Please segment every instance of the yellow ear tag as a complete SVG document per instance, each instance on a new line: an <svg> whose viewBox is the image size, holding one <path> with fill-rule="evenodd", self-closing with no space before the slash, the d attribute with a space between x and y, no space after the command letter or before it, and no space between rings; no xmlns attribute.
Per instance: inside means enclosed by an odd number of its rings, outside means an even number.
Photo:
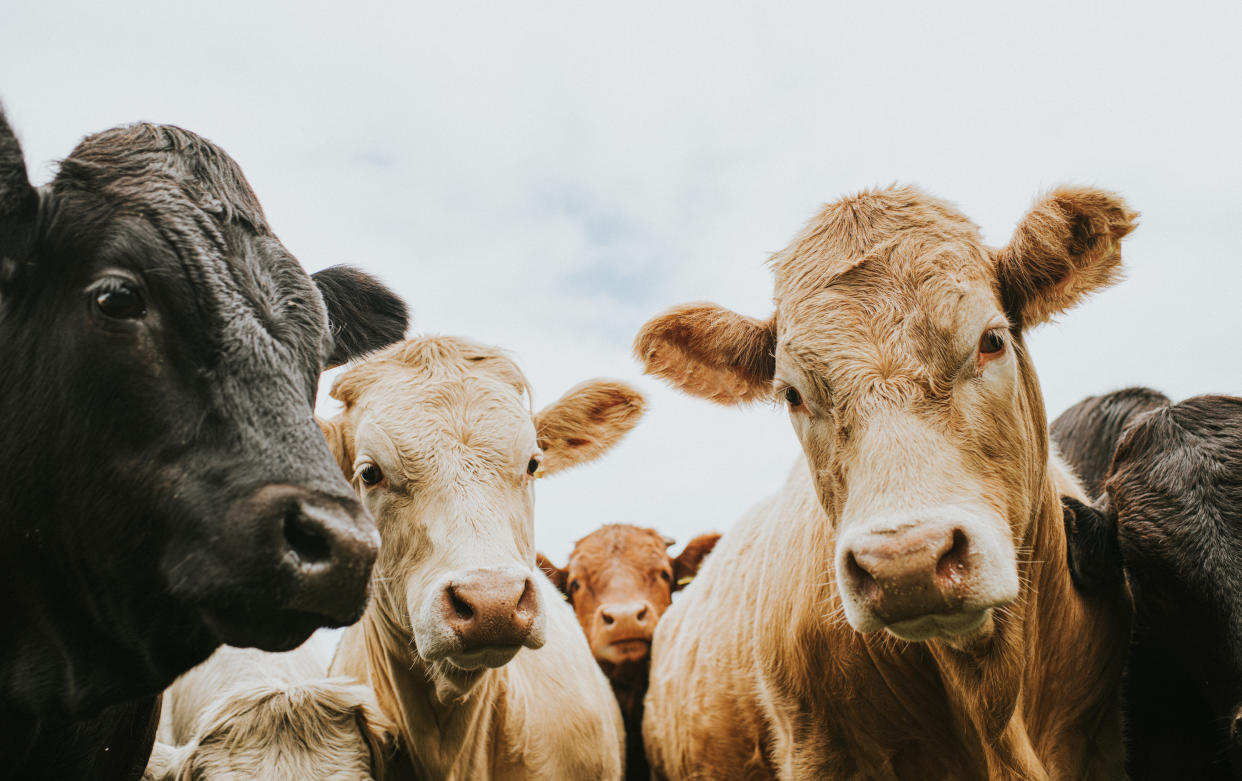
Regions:
<svg viewBox="0 0 1242 781"><path fill-rule="evenodd" d="M532 477L536 479L543 477L545 472L544 467L541 462L532 476Z"/></svg>
<svg viewBox="0 0 1242 781"><path fill-rule="evenodd" d="M694 579L694 575L690 575L678 579L677 584L679 587L683 587L687 585Z"/></svg>

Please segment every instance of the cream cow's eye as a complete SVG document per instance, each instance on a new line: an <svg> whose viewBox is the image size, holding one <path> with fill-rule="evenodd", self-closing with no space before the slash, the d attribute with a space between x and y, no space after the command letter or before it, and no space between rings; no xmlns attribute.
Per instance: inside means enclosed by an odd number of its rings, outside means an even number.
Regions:
<svg viewBox="0 0 1242 781"><path fill-rule="evenodd" d="M372 486L379 484L383 479L383 474L381 469L374 463L367 463L359 468L358 473L358 477L365 485Z"/></svg>

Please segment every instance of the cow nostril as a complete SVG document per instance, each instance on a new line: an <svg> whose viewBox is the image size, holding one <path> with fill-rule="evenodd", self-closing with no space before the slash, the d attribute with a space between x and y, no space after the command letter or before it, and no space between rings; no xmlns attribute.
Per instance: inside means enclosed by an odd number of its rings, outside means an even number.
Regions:
<svg viewBox="0 0 1242 781"><path fill-rule="evenodd" d="M847 575L853 582L857 591L866 599L873 599L879 596L879 585L874 576L859 564L853 552L849 551L846 556L845 563Z"/></svg>
<svg viewBox="0 0 1242 781"><path fill-rule="evenodd" d="M458 618L468 621L474 617L474 610L466 601L460 598L452 587L449 587L448 592L450 603Z"/></svg>
<svg viewBox="0 0 1242 781"><path fill-rule="evenodd" d="M615 623L615 619L607 612L602 612L601 617L605 625L611 625Z"/></svg>
<svg viewBox="0 0 1242 781"><path fill-rule="evenodd" d="M967 567L968 541L963 531L959 529L954 529L951 547L938 561L936 567L936 576L938 581L959 582L965 574Z"/></svg>
<svg viewBox="0 0 1242 781"><path fill-rule="evenodd" d="M331 557L331 549L321 530L312 526L300 507L292 507L285 513L283 523L283 535L291 550L304 562L312 564L328 561Z"/></svg>
<svg viewBox="0 0 1242 781"><path fill-rule="evenodd" d="M646 618L648 612L646 607L642 607L636 616L636 619L641 622Z"/></svg>

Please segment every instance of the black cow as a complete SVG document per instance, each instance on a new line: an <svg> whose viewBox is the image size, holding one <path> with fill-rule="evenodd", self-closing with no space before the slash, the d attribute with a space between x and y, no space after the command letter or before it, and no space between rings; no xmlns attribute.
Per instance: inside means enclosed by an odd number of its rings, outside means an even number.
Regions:
<svg viewBox="0 0 1242 781"><path fill-rule="evenodd" d="M1118 570L1118 562L1092 553L1110 532L1116 534L1136 604L1134 635L1125 683L1128 771L1133 779L1242 779L1242 398L1203 395L1174 405L1153 392L1137 405L1134 390L1086 400L1062 415L1052 426L1053 436L1066 454L1084 454L1086 463L1111 457L1097 508L1070 505L1066 516L1074 515L1069 554L1077 557L1089 583Z"/></svg>
<svg viewBox="0 0 1242 781"><path fill-rule="evenodd" d="M0 769L18 779L119 777L146 758L154 698L174 677L207 657L221 642L279 650L295 647L317 627L346 625L361 616L378 534L341 474L312 415L321 369L401 338L407 323L406 307L392 292L360 272L340 266L309 278L270 230L258 201L234 160L204 138L175 127L138 124L89 136L63 161L49 186L30 186L19 144L0 111Z"/></svg>

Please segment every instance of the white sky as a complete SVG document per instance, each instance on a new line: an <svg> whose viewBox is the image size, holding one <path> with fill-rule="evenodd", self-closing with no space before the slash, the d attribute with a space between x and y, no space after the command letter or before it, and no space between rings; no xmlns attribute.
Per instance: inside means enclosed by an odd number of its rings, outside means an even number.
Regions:
<svg viewBox="0 0 1242 781"><path fill-rule="evenodd" d="M140 119L179 124L218 142L240 162L281 238L309 270L347 261L379 274L408 299L419 331L464 335L508 348L529 376L542 406L579 381L601 375L632 380L650 395L651 414L623 445L599 463L540 483L537 507L538 544L561 564L574 540L607 521L652 525L684 542L700 530L726 528L749 504L777 488L799 450L783 412L765 406L739 412L683 397L642 376L629 348L645 319L672 304L707 298L757 316L770 312L771 280L763 264L822 203L867 186L909 181L956 203L999 245L1037 193L1061 182L1092 184L1120 191L1144 217L1124 249L1130 278L1030 339L1051 416L1085 395L1142 382L1179 398L1206 392L1241 393L1242 240L1242 5L1235 2L1176 4L1148 2L930 3L567 3L45 2L6 4L0 29L0 93L38 183L85 133Z"/></svg>

